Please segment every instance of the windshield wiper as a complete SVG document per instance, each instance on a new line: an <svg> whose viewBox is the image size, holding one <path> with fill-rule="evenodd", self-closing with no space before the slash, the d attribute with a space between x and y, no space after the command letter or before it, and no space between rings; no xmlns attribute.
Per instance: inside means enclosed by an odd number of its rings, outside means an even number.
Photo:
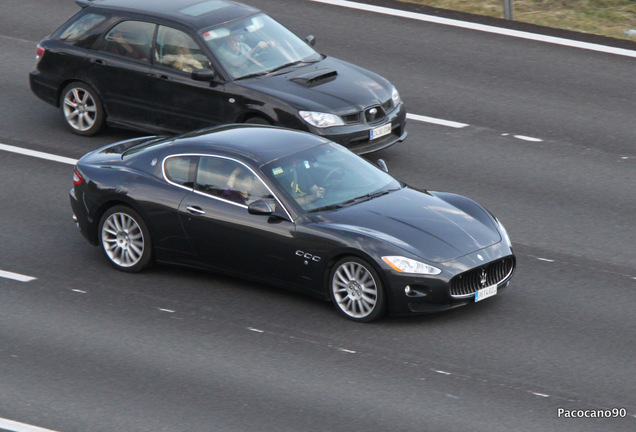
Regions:
<svg viewBox="0 0 636 432"><path fill-rule="evenodd" d="M303 63L305 62L302 60L298 60L300 61L296 61L288 63L282 65L269 70L267 74L271 74L280 70L293 66Z"/></svg>
<svg viewBox="0 0 636 432"><path fill-rule="evenodd" d="M259 76L267 75L270 73L263 71L259 72L257 72L242 76L235 79L236 80L241 80L249 78L251 78Z"/></svg>
<svg viewBox="0 0 636 432"><path fill-rule="evenodd" d="M274 68L269 70L267 74L273 74L273 73L293 66L310 64L318 62L320 60L299 60L297 61L291 62Z"/></svg>
<svg viewBox="0 0 636 432"><path fill-rule="evenodd" d="M360 196L354 198L343 202L342 204L345 205L349 205L358 203L370 200L387 194L394 191L399 190L397 189L389 189L387 190L383 190L372 193L367 194Z"/></svg>
<svg viewBox="0 0 636 432"><path fill-rule="evenodd" d="M399 190L399 187L394 189L383 190L372 193L367 194L350 199L341 203L333 204L313 209L308 212L316 212L320 211L336 209L341 208L362 202L366 201L391 193L391 192Z"/></svg>
<svg viewBox="0 0 636 432"><path fill-rule="evenodd" d="M345 206L341 203L337 203L339 204L332 204L316 208L312 209L308 211L310 213L317 212L321 211L332 210L344 207Z"/></svg>

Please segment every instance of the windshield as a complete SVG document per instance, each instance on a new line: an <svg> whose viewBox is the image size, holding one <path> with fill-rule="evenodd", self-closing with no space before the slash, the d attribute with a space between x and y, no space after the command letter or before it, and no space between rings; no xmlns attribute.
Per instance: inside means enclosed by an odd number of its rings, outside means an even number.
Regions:
<svg viewBox="0 0 636 432"><path fill-rule="evenodd" d="M328 143L275 161L265 166L263 171L289 198L299 204L305 211L318 211L337 208L352 205L401 188L401 184L392 177L365 160L336 144Z"/></svg>
<svg viewBox="0 0 636 432"><path fill-rule="evenodd" d="M272 18L264 14L259 14L254 16L228 23L203 31L201 35L215 56L226 70L234 79L273 72L295 64L318 61L323 57L315 51L304 41L299 38Z"/></svg>

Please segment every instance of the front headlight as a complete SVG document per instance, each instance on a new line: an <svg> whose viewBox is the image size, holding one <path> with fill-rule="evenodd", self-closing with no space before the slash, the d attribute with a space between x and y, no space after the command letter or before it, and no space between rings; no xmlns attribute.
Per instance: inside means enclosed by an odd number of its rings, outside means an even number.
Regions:
<svg viewBox="0 0 636 432"><path fill-rule="evenodd" d="M417 274L437 275L441 273L441 270L435 267L429 265L406 257L398 256L385 256L381 259L395 270L399 272Z"/></svg>
<svg viewBox="0 0 636 432"><path fill-rule="evenodd" d="M400 103L401 100L400 95L398 91L394 86L392 92L392 97L393 105L396 106Z"/></svg>
<svg viewBox="0 0 636 432"><path fill-rule="evenodd" d="M317 112L307 111L299 111L300 116L308 123L314 127L323 128L334 126L341 126L345 124L340 117L336 115L328 113Z"/></svg>

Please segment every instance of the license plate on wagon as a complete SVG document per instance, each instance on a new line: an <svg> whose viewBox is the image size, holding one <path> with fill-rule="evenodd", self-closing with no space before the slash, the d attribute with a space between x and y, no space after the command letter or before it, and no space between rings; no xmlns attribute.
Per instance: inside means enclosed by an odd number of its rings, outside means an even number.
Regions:
<svg viewBox="0 0 636 432"><path fill-rule="evenodd" d="M392 129L392 125L393 124L389 123L384 125L370 130L370 140L373 140L389 134L389 132L390 134Z"/></svg>
<svg viewBox="0 0 636 432"><path fill-rule="evenodd" d="M490 286L489 286L479 290L475 292L475 302L477 302L493 296L497 294L497 285L495 284Z"/></svg>

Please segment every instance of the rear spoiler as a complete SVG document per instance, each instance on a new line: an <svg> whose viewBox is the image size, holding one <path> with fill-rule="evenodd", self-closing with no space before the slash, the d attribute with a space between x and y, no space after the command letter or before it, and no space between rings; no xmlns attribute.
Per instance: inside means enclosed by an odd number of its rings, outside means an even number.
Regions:
<svg viewBox="0 0 636 432"><path fill-rule="evenodd" d="M92 4L95 0L75 0L75 3L81 7L84 8Z"/></svg>

